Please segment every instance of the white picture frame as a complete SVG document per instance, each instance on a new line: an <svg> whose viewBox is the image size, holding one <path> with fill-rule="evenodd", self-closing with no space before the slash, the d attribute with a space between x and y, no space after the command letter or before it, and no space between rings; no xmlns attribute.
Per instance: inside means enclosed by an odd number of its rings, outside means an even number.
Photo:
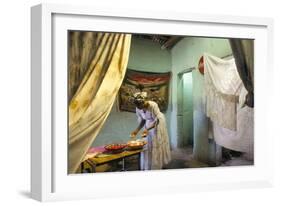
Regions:
<svg viewBox="0 0 281 206"><path fill-rule="evenodd" d="M273 110L267 110L271 98L268 90L273 87L270 78L273 72L272 59L273 20L267 18L193 14L185 13L165 13L148 11L126 10L50 4L42 4L32 7L31 11L32 69L32 78L31 92L32 96L31 135L32 144L31 149L31 196L38 201L47 201L107 197L141 194L174 193L180 192L217 190L259 187L268 187L273 185L273 134L269 129L269 114ZM67 110L65 89L67 85L66 72L67 68L66 63L67 56L65 54L67 48L66 33L67 29L81 30L123 32L134 33L156 33L216 37L255 38L255 49L255 166L241 167L190 169L167 171L135 172L125 173L68 175L66 170L67 160L67 140L66 136L67 126ZM136 183L128 189L127 184ZM109 185L112 181L115 185Z"/></svg>

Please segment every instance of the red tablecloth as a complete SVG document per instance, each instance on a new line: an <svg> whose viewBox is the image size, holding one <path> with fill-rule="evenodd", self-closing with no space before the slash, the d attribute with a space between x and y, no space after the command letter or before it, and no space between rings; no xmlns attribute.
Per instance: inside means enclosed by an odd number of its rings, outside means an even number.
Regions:
<svg viewBox="0 0 281 206"><path fill-rule="evenodd" d="M101 152L101 153L105 151L106 151L104 147L105 146L100 146L98 147L92 147L88 150L88 154L89 153Z"/></svg>

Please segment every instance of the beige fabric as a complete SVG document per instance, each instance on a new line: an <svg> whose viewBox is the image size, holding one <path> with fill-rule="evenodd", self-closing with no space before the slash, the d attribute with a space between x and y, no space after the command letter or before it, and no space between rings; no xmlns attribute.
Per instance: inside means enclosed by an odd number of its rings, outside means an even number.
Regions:
<svg viewBox="0 0 281 206"><path fill-rule="evenodd" d="M237 129L237 111L236 106L239 101L239 92L243 86L242 81L239 76L235 63L235 59L225 60L221 59L217 57L204 53L204 69L205 67L204 81L206 104L206 114L212 121L216 123L220 126L226 128L236 131Z"/></svg>
<svg viewBox="0 0 281 206"><path fill-rule="evenodd" d="M141 155L141 169L144 170L158 169L162 169L165 164L168 164L171 159L171 155L169 139L165 118L164 114L160 112L159 108L157 103L153 101L148 101L148 107L145 111L141 109L136 108L136 114L138 118L139 124L143 120L145 120L144 128L150 128L157 122L159 123L153 128L149 130L146 138L147 144L144 151Z"/></svg>
<svg viewBox="0 0 281 206"><path fill-rule="evenodd" d="M97 51L101 47L97 46L100 45L102 40L104 41L108 38L109 34L105 33L88 32L70 31L69 34L69 75L68 90L69 102L73 96L76 92L87 71L95 67L89 67L93 58Z"/></svg>
<svg viewBox="0 0 281 206"><path fill-rule="evenodd" d="M246 153L248 158L252 160L253 160L254 152L254 115L253 108L251 108L247 106L246 106L242 108L238 107L237 110L237 131L230 130L226 128L223 128L214 123L213 128L213 132L214 138L217 144L229 149Z"/></svg>
<svg viewBox="0 0 281 206"><path fill-rule="evenodd" d="M75 73L75 69L70 69L70 81L71 83L69 97L71 99L69 105L69 163L69 173L75 173L86 154L91 144L94 140L102 127L110 112L119 89L122 83L128 63L131 35L127 34L99 33L91 34L87 33L83 35L83 44L82 48L78 47L76 41L81 41L81 38L75 37L71 43L81 50L79 50L81 54L80 59L80 64L74 64L79 71ZM75 78L71 76L72 73L74 75L78 73L79 75L83 74L83 77ZM79 86L71 81L80 81ZM88 46L88 43L93 44L92 46ZM70 48L70 53L74 52Z"/></svg>
<svg viewBox="0 0 281 206"><path fill-rule="evenodd" d="M169 139L166 122L164 114L160 112L158 105L155 102L149 101L150 109L153 115L157 118L158 122L156 129L155 135L152 139L152 158L151 169L162 169L163 165L168 164L171 160L171 153Z"/></svg>

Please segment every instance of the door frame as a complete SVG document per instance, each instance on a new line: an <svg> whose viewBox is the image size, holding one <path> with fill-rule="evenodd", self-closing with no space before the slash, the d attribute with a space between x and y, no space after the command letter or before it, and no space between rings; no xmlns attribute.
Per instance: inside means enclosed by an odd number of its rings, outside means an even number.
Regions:
<svg viewBox="0 0 281 206"><path fill-rule="evenodd" d="M195 67L191 67L186 69L185 69L177 73L177 110L176 114L177 128L176 134L177 138L177 147L183 147L189 145L189 143L185 144L183 141L183 139L180 135L179 130L179 121L178 117L181 115L179 113L182 109L183 103L183 99L178 97L180 96L178 95L183 95L178 93L183 91L183 75L187 73L192 73L192 71L196 69ZM193 136L192 138L192 145L193 143ZM182 112L183 114L183 111Z"/></svg>

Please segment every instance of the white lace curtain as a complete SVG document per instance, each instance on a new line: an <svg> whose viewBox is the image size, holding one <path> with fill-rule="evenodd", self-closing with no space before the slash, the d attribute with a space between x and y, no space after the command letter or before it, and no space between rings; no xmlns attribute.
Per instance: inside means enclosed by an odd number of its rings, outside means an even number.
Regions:
<svg viewBox="0 0 281 206"><path fill-rule="evenodd" d="M204 81L206 97L206 114L212 121L216 122L219 126L233 130L237 130L237 111L236 106L239 101L239 97L241 89L243 88L243 84L241 80L237 71L234 59L224 60L214 56L208 54L204 54L204 67L205 71L204 76Z"/></svg>
<svg viewBox="0 0 281 206"><path fill-rule="evenodd" d="M212 127L213 136L217 144L230 149L246 153L249 159L253 159L253 153L254 149L253 144L254 140L253 133L253 127L254 117L253 108L244 105L248 93L238 73L234 59L226 60L221 59L208 54L204 54L204 65L205 71L204 78L205 82L206 106L206 114L212 121Z"/></svg>

